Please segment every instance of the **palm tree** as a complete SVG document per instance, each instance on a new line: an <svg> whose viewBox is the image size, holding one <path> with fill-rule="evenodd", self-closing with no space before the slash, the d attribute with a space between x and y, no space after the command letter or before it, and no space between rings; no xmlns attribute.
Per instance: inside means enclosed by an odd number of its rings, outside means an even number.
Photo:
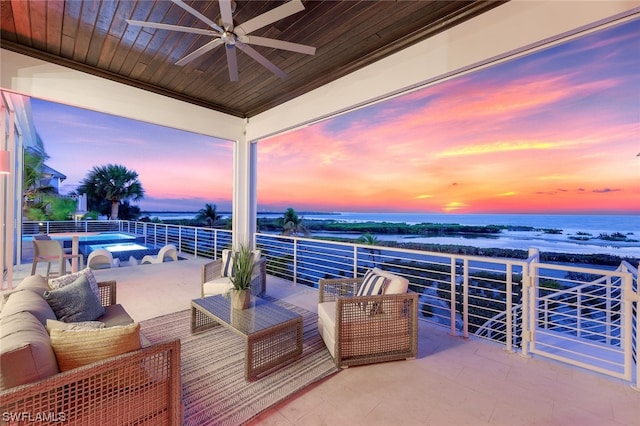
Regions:
<svg viewBox="0 0 640 426"><path fill-rule="evenodd" d="M302 234L306 236L310 235L310 233L303 223L303 218L298 216L293 208L287 208L284 214L283 221L283 235L293 235Z"/></svg>
<svg viewBox="0 0 640 426"><path fill-rule="evenodd" d="M104 166L95 166L88 174L77 189L78 194L87 194L87 201L91 210L99 208L99 203L105 200L109 202L111 207L110 219L118 219L119 207L121 201L128 200L138 201L144 197L144 189L139 181L137 172L128 169L121 165L109 164Z"/></svg>
<svg viewBox="0 0 640 426"><path fill-rule="evenodd" d="M217 206L214 204L210 204L206 203L204 208L199 210L195 220L205 220L211 228L217 222L220 217L217 213Z"/></svg>
<svg viewBox="0 0 640 426"><path fill-rule="evenodd" d="M373 235L369 233L363 233L356 241L359 243L367 245L376 246L380 243L378 239L377 236ZM367 250L369 250L372 261L374 268L377 264L376 256L379 252L378 250L371 248Z"/></svg>

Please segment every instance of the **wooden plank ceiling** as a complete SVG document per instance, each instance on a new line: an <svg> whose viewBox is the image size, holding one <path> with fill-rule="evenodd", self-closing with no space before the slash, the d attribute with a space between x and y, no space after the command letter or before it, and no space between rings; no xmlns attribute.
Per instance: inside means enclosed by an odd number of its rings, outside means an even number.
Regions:
<svg viewBox="0 0 640 426"><path fill-rule="evenodd" d="M175 65L176 61L211 40L210 36L127 25L126 18L207 29L205 24L169 0L112 1L1 0L1 47L7 49L240 117L250 117L312 90L503 3L505 1L374 1L370 0L324 1L304 0L305 10L275 22L250 34L317 47L315 56L258 46L253 46L257 51L288 74L284 79L279 78L242 52L238 53L239 82L230 82L224 46L219 46L184 66ZM236 26L285 3L283 1L237 0L233 17ZM186 0L184 2L216 23L220 18L219 2Z"/></svg>

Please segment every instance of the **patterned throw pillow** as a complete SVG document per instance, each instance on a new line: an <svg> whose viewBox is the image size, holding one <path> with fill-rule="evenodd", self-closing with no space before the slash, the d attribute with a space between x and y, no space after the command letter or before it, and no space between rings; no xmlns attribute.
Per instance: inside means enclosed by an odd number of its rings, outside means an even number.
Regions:
<svg viewBox="0 0 640 426"><path fill-rule="evenodd" d="M365 274L363 281L356 294L358 296L370 296L383 294L385 288L388 280L386 277L377 274L370 270L368 270ZM381 305L377 302L370 303L366 302L359 305L366 314L373 315L381 312Z"/></svg>
<svg viewBox="0 0 640 426"><path fill-rule="evenodd" d="M86 275L81 275L76 281L63 287L53 290L44 292L43 297L51 307L55 314L58 320L67 322L93 321L105 314L105 310L101 303L99 298L93 293Z"/></svg>
<svg viewBox="0 0 640 426"><path fill-rule="evenodd" d="M96 296L100 299L100 295L96 279L92 272L88 267L83 270L52 279L49 280L49 287L52 289L57 289L65 286L70 284L74 282L82 275L86 275L87 278L92 290Z"/></svg>
<svg viewBox="0 0 640 426"><path fill-rule="evenodd" d="M233 255L231 250L222 250L222 277L233 277L234 275Z"/></svg>
<svg viewBox="0 0 640 426"><path fill-rule="evenodd" d="M356 295L359 296L365 296L378 295L383 294L384 289L386 284L387 278L383 276L375 274L372 270L368 270L365 274L362 285L359 288Z"/></svg>

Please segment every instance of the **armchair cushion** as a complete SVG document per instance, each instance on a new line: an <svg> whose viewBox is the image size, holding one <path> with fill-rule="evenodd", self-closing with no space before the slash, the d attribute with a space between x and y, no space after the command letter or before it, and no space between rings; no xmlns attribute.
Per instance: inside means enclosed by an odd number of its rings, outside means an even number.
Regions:
<svg viewBox="0 0 640 426"><path fill-rule="evenodd" d="M221 258L222 260L222 265L221 276L226 277L233 277L234 275L232 250L222 250ZM261 256L260 250L254 250L253 253L254 261L254 265L258 265L257 264Z"/></svg>
<svg viewBox="0 0 640 426"><path fill-rule="evenodd" d="M327 348L334 359L336 358L335 353L335 340L336 302L324 302L318 304L318 329L319 333L323 339Z"/></svg>
<svg viewBox="0 0 640 426"><path fill-rule="evenodd" d="M222 256L216 260L207 263L202 266L201 285L201 296L206 297L225 293L233 287L229 276L224 276L223 273L225 266L224 260L230 259L228 263L232 265L232 257L224 252L231 253L231 250L223 250ZM254 250L254 267L252 275L252 294L259 296L265 294L266 284L266 259L262 257L260 250Z"/></svg>
<svg viewBox="0 0 640 426"><path fill-rule="evenodd" d="M222 277L218 278L215 278L203 284L203 293L208 296L222 294L226 293L233 288L232 284L229 277Z"/></svg>
<svg viewBox="0 0 640 426"><path fill-rule="evenodd" d="M378 268L374 268L372 273L386 277L388 280L385 288L383 294L402 294L407 293L409 285L409 281L405 278L387 271L382 270Z"/></svg>

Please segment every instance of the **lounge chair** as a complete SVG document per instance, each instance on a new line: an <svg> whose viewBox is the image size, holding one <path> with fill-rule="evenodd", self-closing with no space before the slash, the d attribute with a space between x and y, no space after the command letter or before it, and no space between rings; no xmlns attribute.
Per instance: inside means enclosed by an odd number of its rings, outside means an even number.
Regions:
<svg viewBox="0 0 640 426"><path fill-rule="evenodd" d="M160 249L157 256L147 255L142 258L141 264L145 264L149 263L152 264L163 263L167 257L168 258L174 261L178 261L177 251L176 247L172 244L168 244L170 245L166 245Z"/></svg>
<svg viewBox="0 0 640 426"><path fill-rule="evenodd" d="M112 253L107 250L103 249L96 249L89 254L87 261L87 267L94 269L107 269L113 267L113 257Z"/></svg>

